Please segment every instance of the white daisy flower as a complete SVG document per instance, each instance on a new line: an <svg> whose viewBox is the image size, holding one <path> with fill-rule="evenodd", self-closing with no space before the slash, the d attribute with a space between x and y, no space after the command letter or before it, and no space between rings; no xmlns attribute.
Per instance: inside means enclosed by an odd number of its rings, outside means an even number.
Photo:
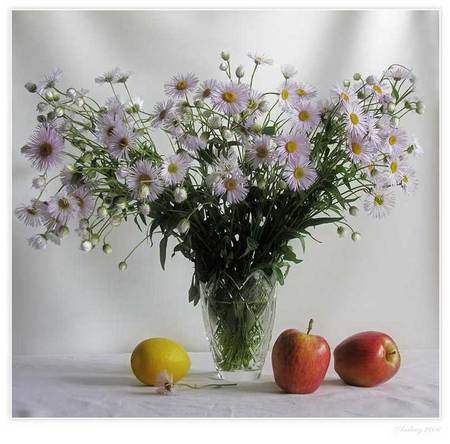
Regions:
<svg viewBox="0 0 450 444"><path fill-rule="evenodd" d="M21 205L15 209L15 214L17 218L27 226L36 227L43 225L43 215L39 205L36 205L36 200L34 203L33 201L28 205Z"/></svg>
<svg viewBox="0 0 450 444"><path fill-rule="evenodd" d="M366 138L356 135L350 135L348 139L346 149L349 156L353 162L358 163L369 163L372 157L373 153L373 149L371 145Z"/></svg>
<svg viewBox="0 0 450 444"><path fill-rule="evenodd" d="M297 86L296 82L290 81L284 81L278 90L279 94L279 101L280 105L283 110L289 110L293 106L297 99Z"/></svg>
<svg viewBox="0 0 450 444"><path fill-rule="evenodd" d="M269 165L272 163L274 155L273 150L271 146L271 139L268 135L264 135L255 138L252 144L248 147L247 152L248 157L250 161L254 167L258 167L263 164Z"/></svg>
<svg viewBox="0 0 450 444"><path fill-rule="evenodd" d="M199 87L198 87L195 96L194 94L194 99L201 100L203 100L210 99L212 94L215 90L217 88L218 82L213 79L209 79L211 80L206 80L200 83Z"/></svg>
<svg viewBox="0 0 450 444"><path fill-rule="evenodd" d="M413 137L413 141L411 145L407 148L407 151L408 153L413 155L414 156L420 156L422 155L424 151L422 146L419 143L418 139L415 137Z"/></svg>
<svg viewBox="0 0 450 444"><path fill-rule="evenodd" d="M44 94L45 90L49 88L54 88L62 76L62 70L58 68L57 68L50 73L44 76L44 79L38 83L36 88L40 95Z"/></svg>
<svg viewBox="0 0 450 444"><path fill-rule="evenodd" d="M47 240L45 235L41 234L37 234L27 239L29 245L34 249L39 250L43 250L47 248Z"/></svg>
<svg viewBox="0 0 450 444"><path fill-rule="evenodd" d="M127 112L130 113L137 113L143 110L144 101L139 97L135 97L127 103L126 108Z"/></svg>
<svg viewBox="0 0 450 444"><path fill-rule="evenodd" d="M320 122L320 114L315 104L306 100L299 100L294 106L294 108L291 112L293 119L292 119L295 126L300 132L307 132L311 130L317 126Z"/></svg>
<svg viewBox="0 0 450 444"><path fill-rule="evenodd" d="M294 132L294 133L286 135L279 136L276 141L278 148L276 152L280 161L290 161L296 159L302 155L306 157L309 155L311 148L310 142L308 138L303 134L298 132Z"/></svg>
<svg viewBox="0 0 450 444"><path fill-rule="evenodd" d="M386 178L386 180L389 184L394 185L399 184L403 176L405 170L405 166L398 155L388 156L387 163L387 167L383 174Z"/></svg>
<svg viewBox="0 0 450 444"><path fill-rule="evenodd" d="M163 184L159 176L159 169L148 161L139 160L131 167L130 172L127 178L127 185L129 189L133 191L136 198L148 199L150 201L155 201L163 191Z"/></svg>
<svg viewBox="0 0 450 444"><path fill-rule="evenodd" d="M259 53L250 53L249 51L248 55L255 63L257 65L272 65L273 63L273 59L270 58L263 54Z"/></svg>
<svg viewBox="0 0 450 444"><path fill-rule="evenodd" d="M354 136L359 136L361 137L365 135L367 131L367 116L363 112L360 106L356 103L352 103L345 107L345 120L347 125L347 129L350 134Z"/></svg>
<svg viewBox="0 0 450 444"><path fill-rule="evenodd" d="M297 74L297 69L292 65L287 64L281 66L281 70L283 77L287 80L293 77Z"/></svg>
<svg viewBox="0 0 450 444"><path fill-rule="evenodd" d="M314 98L317 94L317 93L316 89L312 86L304 82L301 82L297 84L296 95L297 93L297 99L303 100L308 99L308 100Z"/></svg>
<svg viewBox="0 0 450 444"><path fill-rule="evenodd" d="M289 161L284 168L283 177L291 190L296 191L301 190L305 190L309 188L313 185L317 178L317 174L309 159L301 155L299 158Z"/></svg>
<svg viewBox="0 0 450 444"><path fill-rule="evenodd" d="M213 194L221 196L225 195L226 201L232 204L238 203L244 200L248 193L248 187L246 179L240 170L236 170L224 176L223 176L214 182L213 187Z"/></svg>
<svg viewBox="0 0 450 444"><path fill-rule="evenodd" d="M120 69L117 67L100 75L96 77L95 78L95 83L100 84L108 83L112 83L116 82L118 78L120 73Z"/></svg>
<svg viewBox="0 0 450 444"><path fill-rule="evenodd" d="M162 178L166 184L171 185L177 185L183 181L191 164L191 160L190 156L185 153L178 153L180 154L175 154L167 158L162 164L160 173Z"/></svg>
<svg viewBox="0 0 450 444"><path fill-rule="evenodd" d="M343 87L339 85L336 85L331 91L332 96L337 98L340 104L345 106L350 104L356 101L356 95L352 87Z"/></svg>
<svg viewBox="0 0 450 444"><path fill-rule="evenodd" d="M198 83L198 78L192 73L188 73L184 75L178 74L172 77L171 80L165 83L165 90L166 94L172 96L176 98L183 98L187 92L191 92L195 88Z"/></svg>
<svg viewBox="0 0 450 444"><path fill-rule="evenodd" d="M390 127L384 134L387 153L394 155L398 155L402 153L407 148L409 139L407 133L403 129Z"/></svg>
<svg viewBox="0 0 450 444"><path fill-rule="evenodd" d="M174 104L173 100L170 99L165 102L159 102L156 104L150 117L152 118L151 125L152 127L156 128L160 127L169 123L173 116L175 111Z"/></svg>
<svg viewBox="0 0 450 444"><path fill-rule="evenodd" d="M392 188L389 188L376 186L370 193L368 193L364 203L364 208L370 215L379 219L384 217L389 214L392 209L395 205L395 196Z"/></svg>
<svg viewBox="0 0 450 444"><path fill-rule="evenodd" d="M78 203L75 197L65 191L61 191L49 199L48 206L48 212L51 217L59 221L64 224L76 215L79 209Z"/></svg>
<svg viewBox="0 0 450 444"><path fill-rule="evenodd" d="M395 81L400 81L406 79L411 79L413 74L412 70L400 65L394 65L389 68L389 69L385 71L384 76L386 78L391 79Z"/></svg>
<svg viewBox="0 0 450 444"><path fill-rule="evenodd" d="M407 167L405 168L404 168L400 182L400 184L403 190L408 194L412 194L417 190L418 186L418 181L416 177L416 173L411 167Z"/></svg>

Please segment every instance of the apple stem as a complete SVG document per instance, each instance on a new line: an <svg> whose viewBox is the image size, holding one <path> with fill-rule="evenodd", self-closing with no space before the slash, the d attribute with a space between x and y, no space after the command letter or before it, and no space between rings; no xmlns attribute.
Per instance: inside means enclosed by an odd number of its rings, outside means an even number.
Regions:
<svg viewBox="0 0 450 444"><path fill-rule="evenodd" d="M309 322L307 332L306 334L309 334L312 328L313 324L313 319L310 319Z"/></svg>

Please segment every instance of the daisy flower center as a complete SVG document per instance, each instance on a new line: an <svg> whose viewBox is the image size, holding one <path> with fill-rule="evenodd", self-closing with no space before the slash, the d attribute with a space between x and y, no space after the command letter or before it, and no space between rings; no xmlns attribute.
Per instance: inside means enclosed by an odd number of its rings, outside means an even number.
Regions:
<svg viewBox="0 0 450 444"><path fill-rule="evenodd" d="M211 94L211 89L209 88L207 88L203 90L202 97L204 98L208 98Z"/></svg>
<svg viewBox="0 0 450 444"><path fill-rule="evenodd" d="M293 153L297 151L297 145L296 141L292 140L290 141L288 141L285 146L287 152L289 153Z"/></svg>
<svg viewBox="0 0 450 444"><path fill-rule="evenodd" d="M347 94L344 92L343 92L340 94L343 101L348 102L349 102L350 98L349 98L348 94Z"/></svg>
<svg viewBox="0 0 450 444"><path fill-rule="evenodd" d="M108 127L106 131L106 133L108 136L112 136L115 128L112 124L111 126Z"/></svg>
<svg viewBox="0 0 450 444"><path fill-rule="evenodd" d="M235 179L231 178L229 179L227 179L224 184L226 190L228 191L232 191L236 190L237 186L237 182Z"/></svg>
<svg viewBox="0 0 450 444"><path fill-rule="evenodd" d="M303 167L299 166L298 166L294 169L293 174L295 178L295 179L300 180L305 176L305 171Z"/></svg>
<svg viewBox="0 0 450 444"><path fill-rule="evenodd" d="M124 137L119 140L118 144L121 148L125 148L127 147L129 143L128 138Z"/></svg>
<svg viewBox="0 0 450 444"><path fill-rule="evenodd" d="M164 120L167 114L166 110L162 110L159 114L159 119Z"/></svg>
<svg viewBox="0 0 450 444"><path fill-rule="evenodd" d="M33 216L37 215L37 211L33 208L27 208L26 211L28 214Z"/></svg>
<svg viewBox="0 0 450 444"><path fill-rule="evenodd" d="M178 165L175 163L171 163L169 164L167 169L169 173L173 174L177 172L178 170Z"/></svg>
<svg viewBox="0 0 450 444"><path fill-rule="evenodd" d="M379 206L382 206L384 203L384 196L382 195L376 195L374 198L374 203Z"/></svg>
<svg viewBox="0 0 450 444"><path fill-rule="evenodd" d="M77 196L75 197L80 208L83 208L84 206L84 199L80 198L82 197Z"/></svg>
<svg viewBox="0 0 450 444"><path fill-rule="evenodd" d="M47 142L45 142L41 144L39 148L39 152L42 157L47 157L51 155L53 151L53 148L51 144Z"/></svg>
<svg viewBox="0 0 450 444"><path fill-rule="evenodd" d="M300 88L297 90L297 94L300 96L304 96L306 95L306 91L304 89Z"/></svg>
<svg viewBox="0 0 450 444"><path fill-rule="evenodd" d="M393 135L389 137L389 144L391 145L395 145L397 141L397 139L395 135Z"/></svg>
<svg viewBox="0 0 450 444"><path fill-rule="evenodd" d="M393 161L390 166L391 171L392 173L396 173L398 169L398 165L397 161Z"/></svg>
<svg viewBox="0 0 450 444"><path fill-rule="evenodd" d="M305 121L309 120L310 116L309 112L307 111L301 111L298 116L300 121Z"/></svg>
<svg viewBox="0 0 450 444"><path fill-rule="evenodd" d="M149 175L143 174L139 177L139 183L142 188L142 186L146 186L148 185L152 182L152 178Z"/></svg>
<svg viewBox="0 0 450 444"><path fill-rule="evenodd" d="M289 97L289 91L287 89L283 89L281 93L281 96L283 100L287 100Z"/></svg>
<svg viewBox="0 0 450 444"><path fill-rule="evenodd" d="M356 142L352 142L351 147L354 154L359 155L362 153L362 145Z"/></svg>
<svg viewBox="0 0 450 444"><path fill-rule="evenodd" d="M373 90L379 94L383 93L382 92L382 88L381 90L380 86L376 85L373 85Z"/></svg>
<svg viewBox="0 0 450 444"><path fill-rule="evenodd" d="M63 210L67 210L70 206L70 203L68 199L66 198L62 198L58 200L58 207Z"/></svg>
<svg viewBox="0 0 450 444"><path fill-rule="evenodd" d="M263 159L267 157L269 152L267 146L265 145L258 145L256 149L256 154L258 158Z"/></svg>
<svg viewBox="0 0 450 444"><path fill-rule="evenodd" d="M406 185L407 183L408 185L409 179L407 175L406 175L402 177L402 183Z"/></svg>
<svg viewBox="0 0 450 444"><path fill-rule="evenodd" d="M188 82L185 80L181 80L176 83L175 88L180 91L184 90L188 88Z"/></svg>
<svg viewBox="0 0 450 444"><path fill-rule="evenodd" d="M233 91L225 91L222 95L223 100L228 103L232 103L236 101L237 100L237 96L235 92Z"/></svg>
<svg viewBox="0 0 450 444"><path fill-rule="evenodd" d="M360 118L359 120L359 116L355 113L351 112L353 113L350 113L350 119L352 123L352 124L356 125L359 124Z"/></svg>

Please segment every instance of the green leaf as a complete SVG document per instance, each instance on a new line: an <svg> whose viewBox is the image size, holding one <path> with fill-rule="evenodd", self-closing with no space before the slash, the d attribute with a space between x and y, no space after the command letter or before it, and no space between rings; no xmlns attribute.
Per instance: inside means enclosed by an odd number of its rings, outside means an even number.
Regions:
<svg viewBox="0 0 450 444"><path fill-rule="evenodd" d="M284 285L284 277L283 273L279 267L278 266L274 266L273 269L275 273L277 281L281 284L279 285Z"/></svg>
<svg viewBox="0 0 450 444"><path fill-rule="evenodd" d="M160 247L160 260L161 266L164 271L165 268L165 263L166 259L167 247L168 238L169 237L165 236L161 239L159 249Z"/></svg>
<svg viewBox="0 0 450 444"><path fill-rule="evenodd" d="M305 253L306 245L305 241L305 237L303 236L298 236L298 238L300 241L302 247L303 253Z"/></svg>
<svg viewBox="0 0 450 444"><path fill-rule="evenodd" d="M190 303L191 301L195 307L199 301L200 297L200 291L199 282L196 276L196 273L194 272L192 277L191 284L188 294L188 299Z"/></svg>
<svg viewBox="0 0 450 444"><path fill-rule="evenodd" d="M276 127L274 126L267 126L263 128L262 132L263 134L272 136L274 135L276 131Z"/></svg>
<svg viewBox="0 0 450 444"><path fill-rule="evenodd" d="M301 228L308 228L306 227L316 226L324 224L337 222L343 219L343 217L323 217L319 218L315 218L308 221L305 221Z"/></svg>

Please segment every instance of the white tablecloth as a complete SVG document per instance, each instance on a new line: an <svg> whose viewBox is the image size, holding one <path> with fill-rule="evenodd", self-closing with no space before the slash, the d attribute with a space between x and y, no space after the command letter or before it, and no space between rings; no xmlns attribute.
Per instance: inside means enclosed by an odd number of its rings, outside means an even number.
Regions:
<svg viewBox="0 0 450 444"><path fill-rule="evenodd" d="M60 356L14 356L13 361L13 384L12 415L16 417L435 417L439 415L439 359L437 350L417 350L402 353L402 368L393 379L383 385L373 388L360 388L344 385L338 378L331 364L326 379L316 392L310 395L293 395L282 393L275 384L271 372L269 355L263 376L256 382L240 383L236 386L217 389L198 389L178 388L174 396L162 396L156 393L155 388L141 385L131 373L128 354ZM191 353L192 369L185 381L198 384L214 382L213 364L209 353Z"/></svg>

